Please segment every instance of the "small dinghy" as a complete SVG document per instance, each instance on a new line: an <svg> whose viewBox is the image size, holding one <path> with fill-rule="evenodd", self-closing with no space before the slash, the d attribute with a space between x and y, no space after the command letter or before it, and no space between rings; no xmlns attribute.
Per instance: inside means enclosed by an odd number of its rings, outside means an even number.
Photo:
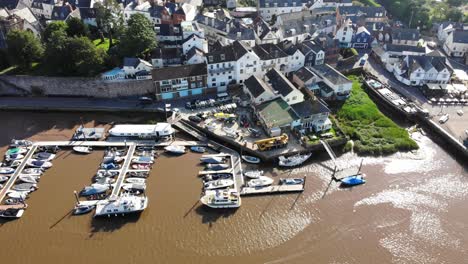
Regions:
<svg viewBox="0 0 468 264"><path fill-rule="evenodd" d="M24 169L22 173L25 174L40 175L42 175L43 171L42 169L38 168L26 168L28 169Z"/></svg>
<svg viewBox="0 0 468 264"><path fill-rule="evenodd" d="M130 177L145 178L147 178L149 175L149 171L132 171L128 173L129 178Z"/></svg>
<svg viewBox="0 0 468 264"><path fill-rule="evenodd" d="M207 164L206 167L208 170L213 170L215 171L228 169L229 167L229 165L225 164Z"/></svg>
<svg viewBox="0 0 468 264"><path fill-rule="evenodd" d="M23 215L25 210L23 209L22 209L9 208L5 210L0 212L0 217L2 218L6 218L15 219L19 218Z"/></svg>
<svg viewBox="0 0 468 264"><path fill-rule="evenodd" d="M204 184L204 188L207 190L211 190L225 188L232 186L234 183L234 181L230 179L219 179L221 180L216 180L207 182Z"/></svg>
<svg viewBox="0 0 468 264"><path fill-rule="evenodd" d="M24 155L22 154L11 154L13 155L6 156L5 159L7 161L20 160L24 158Z"/></svg>
<svg viewBox="0 0 468 264"><path fill-rule="evenodd" d="M74 151L81 154L90 154L92 152L92 148L87 146L75 146L74 148L73 146L73 151Z"/></svg>
<svg viewBox="0 0 468 264"><path fill-rule="evenodd" d="M312 153L308 153L310 154L298 155L300 154L288 157L282 156L279 157L279 166L287 167L291 167L298 166L305 162L305 161L311 157Z"/></svg>
<svg viewBox="0 0 468 264"><path fill-rule="evenodd" d="M253 171L248 171L244 173L245 176L252 179L256 179L260 177L261 176L263 176L264 172L265 171L260 170L257 170Z"/></svg>
<svg viewBox="0 0 468 264"><path fill-rule="evenodd" d="M132 164L132 169L138 170L145 169L149 169L151 168L151 164Z"/></svg>
<svg viewBox="0 0 468 264"><path fill-rule="evenodd" d="M185 152L185 147L183 146L174 146L170 145L172 146L167 146L164 148L167 152L175 154L184 154Z"/></svg>
<svg viewBox="0 0 468 264"><path fill-rule="evenodd" d="M56 155L48 152L40 152L35 155L34 154L34 159L45 161L50 161L54 159Z"/></svg>
<svg viewBox="0 0 468 264"><path fill-rule="evenodd" d="M15 169L14 168L6 167L0 167L0 174L11 174L15 172Z"/></svg>
<svg viewBox="0 0 468 264"><path fill-rule="evenodd" d="M13 198L20 199L24 199L22 200L26 199L29 193L28 191L18 192L20 191L11 191L7 193L8 197Z"/></svg>
<svg viewBox="0 0 468 264"><path fill-rule="evenodd" d="M136 183L126 183L122 185L122 188L127 191L132 192L138 191L139 192L144 192L146 189L146 184Z"/></svg>
<svg viewBox="0 0 468 264"><path fill-rule="evenodd" d="M12 187L12 191L13 190L21 192L25 192L25 191L29 192L37 190L37 184L29 183L22 183L15 185Z"/></svg>
<svg viewBox="0 0 468 264"><path fill-rule="evenodd" d="M9 177L2 175L0 175L0 183L6 182L9 178Z"/></svg>
<svg viewBox="0 0 468 264"><path fill-rule="evenodd" d="M47 161L37 160L33 159L28 161L27 165L32 167L39 168L47 169L51 167L52 167L52 163Z"/></svg>
<svg viewBox="0 0 468 264"><path fill-rule="evenodd" d="M126 181L124 182L131 183L137 183L142 184L146 183L146 179L142 178L128 178L124 180Z"/></svg>
<svg viewBox="0 0 468 264"><path fill-rule="evenodd" d="M119 169L120 167L119 165L112 163L106 164L102 163L100 168L106 170L112 170Z"/></svg>
<svg viewBox="0 0 468 264"><path fill-rule="evenodd" d="M260 163L261 160L259 158L251 156L245 155L243 155L241 156L242 160L243 160L249 163L256 164Z"/></svg>
<svg viewBox="0 0 468 264"><path fill-rule="evenodd" d="M152 157L146 156L142 156L140 157L136 157L132 159L132 163L145 164L150 164L154 163L154 158Z"/></svg>
<svg viewBox="0 0 468 264"><path fill-rule="evenodd" d="M304 179L302 178L280 178L280 184L287 185L295 185L304 184Z"/></svg>
<svg viewBox="0 0 468 264"><path fill-rule="evenodd" d="M23 147L14 147L16 148L11 148L7 150L5 156L10 156L16 154L23 154L27 152L27 148Z"/></svg>
<svg viewBox="0 0 468 264"><path fill-rule="evenodd" d="M201 156L200 161L204 163L215 164L223 163L224 162L224 158L223 157L213 156L208 156L206 157L202 157Z"/></svg>
<svg viewBox="0 0 468 264"><path fill-rule="evenodd" d="M90 186L85 186L81 192L80 193L81 196L87 196L104 193L105 192L108 190L109 190L109 185L105 184L93 184Z"/></svg>
<svg viewBox="0 0 468 264"><path fill-rule="evenodd" d="M12 168L16 168L24 161L22 160L12 160L14 161L9 161L7 164L7 166Z"/></svg>
<svg viewBox="0 0 468 264"><path fill-rule="evenodd" d="M115 182L115 179L106 177L102 177L100 178L95 178L94 182L96 183L94 184L111 184Z"/></svg>
<svg viewBox="0 0 468 264"><path fill-rule="evenodd" d="M247 184L250 187L260 187L267 186L271 185L274 181L273 179L265 176L260 176L259 178L250 180Z"/></svg>
<svg viewBox="0 0 468 264"><path fill-rule="evenodd" d="M193 146L189 149L191 149L191 151L198 153L202 153L206 152L206 148L205 147L197 146Z"/></svg>
<svg viewBox="0 0 468 264"><path fill-rule="evenodd" d="M10 199L6 199L5 202L6 205L15 205L22 204L25 202L20 198L8 198Z"/></svg>
<svg viewBox="0 0 468 264"><path fill-rule="evenodd" d="M342 179L341 180L341 184L344 186L354 186L362 184L364 184L366 181L363 174L357 174L355 175L349 176Z"/></svg>
<svg viewBox="0 0 468 264"><path fill-rule="evenodd" d="M73 211L73 214L76 215L80 215L88 213L93 210L95 206L93 205L76 205Z"/></svg>
<svg viewBox="0 0 468 264"><path fill-rule="evenodd" d="M40 178L40 176L35 176L26 174L23 174L19 175L19 180L25 183L28 183L37 184Z"/></svg>

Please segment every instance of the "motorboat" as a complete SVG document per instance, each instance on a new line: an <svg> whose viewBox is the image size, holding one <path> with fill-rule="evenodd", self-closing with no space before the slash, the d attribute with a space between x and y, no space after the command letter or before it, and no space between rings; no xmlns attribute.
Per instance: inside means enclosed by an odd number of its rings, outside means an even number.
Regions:
<svg viewBox="0 0 468 264"><path fill-rule="evenodd" d="M279 184L288 185L295 185L304 184L304 179L302 178L281 178L279 182L281 183Z"/></svg>
<svg viewBox="0 0 468 264"><path fill-rule="evenodd" d="M54 159L56 155L52 153L46 152L40 152L36 154L35 154L33 158L39 160L46 161L50 161Z"/></svg>
<svg viewBox="0 0 468 264"><path fill-rule="evenodd" d="M38 160L34 159L32 159L27 162L27 165L31 167L47 169L51 167L52 167L52 163L47 161Z"/></svg>
<svg viewBox="0 0 468 264"><path fill-rule="evenodd" d="M101 202L96 205L95 216L96 217L102 216L106 216L110 217L112 215L116 216L119 215L131 214L135 213L139 213L146 209L148 205L148 198L145 196L123 195L114 200L109 200L106 202Z"/></svg>
<svg viewBox="0 0 468 264"><path fill-rule="evenodd" d="M23 209L9 208L0 212L0 217L3 218L8 218L15 219L19 218L23 215L25 210Z"/></svg>
<svg viewBox="0 0 468 264"><path fill-rule="evenodd" d="M117 164L111 163L107 164L101 163L101 164L100 168L106 170L115 170L120 168L121 167Z"/></svg>
<svg viewBox="0 0 468 264"><path fill-rule="evenodd" d="M78 152L76 153L86 154L90 154L92 152L92 148L87 146L75 146L74 148L73 146L73 151Z"/></svg>
<svg viewBox="0 0 468 264"><path fill-rule="evenodd" d="M279 166L287 167L291 167L298 166L305 162L305 161L311 157L312 153L310 153L301 155L300 154L288 157L282 156L279 157Z"/></svg>
<svg viewBox="0 0 468 264"><path fill-rule="evenodd" d="M0 174L11 174L15 172L15 169L10 167L0 167Z"/></svg>
<svg viewBox="0 0 468 264"><path fill-rule="evenodd" d="M19 174L19 179L21 182L28 183L37 184L40 178L40 176L36 176L25 174L21 174L20 176Z"/></svg>
<svg viewBox="0 0 468 264"><path fill-rule="evenodd" d="M37 184L29 183L22 183L15 185L11 188L12 190L22 192L27 191L29 192L37 190Z"/></svg>
<svg viewBox="0 0 468 264"><path fill-rule="evenodd" d="M241 157L244 161L249 163L256 164L260 163L261 160L258 158L253 156L243 155Z"/></svg>
<svg viewBox="0 0 468 264"><path fill-rule="evenodd" d="M26 191L21 191L23 192L17 191L11 191L7 193L7 196L11 198L21 199L25 200L26 199L30 192Z"/></svg>
<svg viewBox="0 0 468 264"><path fill-rule="evenodd" d="M15 154L23 154L27 152L28 151L27 148L23 147L13 147L15 148L11 148L6 151L5 156L9 156Z"/></svg>
<svg viewBox="0 0 468 264"><path fill-rule="evenodd" d="M93 205L78 205L80 204L76 205L73 211L73 214L76 215L80 215L88 213L94 209L96 207Z"/></svg>
<svg viewBox="0 0 468 264"><path fill-rule="evenodd" d="M10 199L6 199L5 202L6 205L17 205L22 204L25 202L20 198L8 198Z"/></svg>
<svg viewBox="0 0 468 264"><path fill-rule="evenodd" d="M146 184L142 183L124 183L122 186L123 189L130 192L136 191L140 192L144 192L146 189Z"/></svg>
<svg viewBox="0 0 468 264"><path fill-rule="evenodd" d="M24 158L24 155L22 154L12 154L5 157L6 162L7 161L18 160L20 160Z"/></svg>
<svg viewBox="0 0 468 264"><path fill-rule="evenodd" d="M96 174L96 178L104 178L106 177L111 178L116 176L119 175L119 171L105 170L98 170L98 172Z"/></svg>
<svg viewBox="0 0 468 264"><path fill-rule="evenodd" d="M147 178L149 175L149 171L130 171L129 173L128 171L128 176L131 177L143 178Z"/></svg>
<svg viewBox="0 0 468 264"><path fill-rule="evenodd" d="M191 151L198 153L202 153L206 152L206 148L205 147L197 146L193 146L189 149L191 149Z"/></svg>
<svg viewBox="0 0 468 264"><path fill-rule="evenodd" d="M95 180L94 180L96 184L111 184L115 182L115 179L107 177L102 177L100 178L95 178Z"/></svg>
<svg viewBox="0 0 468 264"><path fill-rule="evenodd" d="M224 158L219 156L209 156L205 157L202 157L201 156L200 161L204 163L215 164L219 164L224 162Z"/></svg>
<svg viewBox="0 0 468 264"><path fill-rule="evenodd" d="M105 156L103 159L103 164L116 163L120 163L124 160L126 159L124 157L116 156Z"/></svg>
<svg viewBox="0 0 468 264"><path fill-rule="evenodd" d="M166 146L164 149L168 152L176 154L184 154L185 152L185 147L183 146L175 146L169 145L171 146Z"/></svg>
<svg viewBox="0 0 468 264"><path fill-rule="evenodd" d="M26 168L28 169L24 169L22 173L25 174L38 175L42 175L43 171L42 169L38 168Z"/></svg>
<svg viewBox="0 0 468 264"><path fill-rule="evenodd" d="M229 168L229 165L227 164L207 164L206 167L207 169L216 171L221 170L225 170Z"/></svg>
<svg viewBox="0 0 468 264"><path fill-rule="evenodd" d="M138 163L137 164L133 164L131 165L132 169L138 170L149 169L151 168L152 164L148 164Z"/></svg>
<svg viewBox="0 0 468 264"><path fill-rule="evenodd" d="M363 184L367 181L364 179L365 175L361 173L358 173L358 174L345 177L346 178L341 179L341 184L344 186L353 186Z"/></svg>
<svg viewBox="0 0 468 264"><path fill-rule="evenodd" d="M265 176L261 176L256 179L253 179L247 182L247 185L250 187L260 187L267 186L271 185L274 181L272 178Z"/></svg>
<svg viewBox="0 0 468 264"><path fill-rule="evenodd" d="M0 175L0 183L6 182L9 178L9 177L2 175Z"/></svg>
<svg viewBox="0 0 468 264"><path fill-rule="evenodd" d="M256 179L260 177L261 176L263 176L264 172L263 170L255 170L253 171L248 171L244 173L245 176L252 179Z"/></svg>
<svg viewBox="0 0 468 264"><path fill-rule="evenodd" d="M203 180L206 181L210 181L222 179L230 179L232 178L232 174L228 173L219 173L217 174L210 174L204 175Z"/></svg>
<svg viewBox="0 0 468 264"><path fill-rule="evenodd" d="M24 161L22 160L15 160L11 161L8 161L7 164L8 167L15 168L19 166Z"/></svg>
<svg viewBox="0 0 468 264"><path fill-rule="evenodd" d="M110 189L108 188L110 188L108 184L101 184L95 183L97 184L93 184L90 186L85 186L81 192L80 193L81 196L87 196L104 193Z"/></svg>
<svg viewBox="0 0 468 264"><path fill-rule="evenodd" d="M132 163L143 164L150 164L154 163L154 158L149 156L139 156L141 157L136 157L132 159Z"/></svg>
<svg viewBox="0 0 468 264"><path fill-rule="evenodd" d="M231 189L227 189L225 190L210 190L206 191L205 195L200 198L201 203L211 208L237 208L241 206L241 201L239 193L235 190Z"/></svg>
<svg viewBox="0 0 468 264"><path fill-rule="evenodd" d="M146 179L142 178L135 178L131 177L133 178L127 178L126 177L125 182L130 183L135 183L144 184L146 183Z"/></svg>
<svg viewBox="0 0 468 264"><path fill-rule="evenodd" d="M10 144L10 147L28 147L33 145L32 141L26 140L17 140L13 139Z"/></svg>
<svg viewBox="0 0 468 264"><path fill-rule="evenodd" d="M234 181L230 179L218 179L220 180L216 180L207 182L204 184L204 188L207 190L220 189L229 187L233 185L234 183Z"/></svg>

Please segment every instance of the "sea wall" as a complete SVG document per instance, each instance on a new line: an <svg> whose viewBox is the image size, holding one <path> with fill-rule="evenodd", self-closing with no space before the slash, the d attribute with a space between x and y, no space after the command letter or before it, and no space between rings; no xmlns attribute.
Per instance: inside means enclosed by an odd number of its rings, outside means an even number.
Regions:
<svg viewBox="0 0 468 264"><path fill-rule="evenodd" d="M108 98L126 97L146 95L155 93L155 89L151 80L136 80L109 82L105 82L97 78L63 77L26 76L12 76L2 75L0 78L0 96L58 96L81 97Z"/></svg>

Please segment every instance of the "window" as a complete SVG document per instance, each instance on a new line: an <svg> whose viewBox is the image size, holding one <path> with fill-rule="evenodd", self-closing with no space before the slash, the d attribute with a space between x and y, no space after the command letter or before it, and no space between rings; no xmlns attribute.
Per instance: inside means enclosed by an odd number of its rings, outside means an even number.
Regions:
<svg viewBox="0 0 468 264"><path fill-rule="evenodd" d="M220 85L221 86L225 86L227 84L225 82L221 82Z"/></svg>
<svg viewBox="0 0 468 264"><path fill-rule="evenodd" d="M269 3L265 3L265 7L268 8L269 7Z"/></svg>
<svg viewBox="0 0 468 264"><path fill-rule="evenodd" d="M202 87L203 86L203 82L199 81L201 82L198 82L198 87Z"/></svg>
<svg viewBox="0 0 468 264"><path fill-rule="evenodd" d="M240 74L243 74L243 69L240 69Z"/></svg>
<svg viewBox="0 0 468 264"><path fill-rule="evenodd" d="M225 55L223 54L220 55L221 59L221 60L225 60Z"/></svg>
<svg viewBox="0 0 468 264"><path fill-rule="evenodd" d="M202 80L203 79L202 76L197 76L196 79L198 80Z"/></svg>
<svg viewBox="0 0 468 264"><path fill-rule="evenodd" d="M212 81L215 82L216 80L216 78L212 78Z"/></svg>
<svg viewBox="0 0 468 264"><path fill-rule="evenodd" d="M209 56L209 62L212 62L213 60L213 56Z"/></svg>
<svg viewBox="0 0 468 264"><path fill-rule="evenodd" d="M191 81L195 81L196 79L195 75L194 77L193 75L190 79Z"/></svg>
<svg viewBox="0 0 468 264"><path fill-rule="evenodd" d="M212 87L215 87L216 85L216 83L212 83Z"/></svg>
<svg viewBox="0 0 468 264"><path fill-rule="evenodd" d="M229 76L228 79L231 80L232 78L232 76Z"/></svg>
<svg viewBox="0 0 468 264"><path fill-rule="evenodd" d="M216 68L219 69L220 65L218 64L216 64Z"/></svg>
<svg viewBox="0 0 468 264"><path fill-rule="evenodd" d="M210 69L213 69L213 65L210 65Z"/></svg>

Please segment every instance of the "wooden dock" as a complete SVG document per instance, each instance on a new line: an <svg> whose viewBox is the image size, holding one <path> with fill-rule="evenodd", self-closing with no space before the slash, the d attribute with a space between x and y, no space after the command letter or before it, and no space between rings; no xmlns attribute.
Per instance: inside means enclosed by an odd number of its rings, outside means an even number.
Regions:
<svg viewBox="0 0 468 264"><path fill-rule="evenodd" d="M197 141L171 141L157 142L150 140L129 140L127 141L40 141L33 144L35 146L48 146L71 147L78 146L101 147L123 147L128 146L132 144L140 146L148 146L163 147L171 145L176 146L206 146L206 143L201 142Z"/></svg>
<svg viewBox="0 0 468 264"><path fill-rule="evenodd" d="M122 185L126 176L128 169L131 163L132 158L136 148L136 144L131 144L128 150L125 160L124 164L123 164L117 179L115 185L109 198L110 201L115 200L118 198L121 188Z"/></svg>
<svg viewBox="0 0 468 264"><path fill-rule="evenodd" d="M304 184L298 184L294 185L274 185L262 187L243 187L240 192L240 196L255 195L275 194L286 193L300 192L304 191Z"/></svg>
<svg viewBox="0 0 468 264"><path fill-rule="evenodd" d="M27 161L31 158L35 151L37 147L36 145L33 145L28 151L20 165L16 168L14 173L12 174L7 182L4 186L2 190L0 190L0 203L4 199L6 195L10 190L10 189L15 183L17 179L25 167L27 163Z"/></svg>

